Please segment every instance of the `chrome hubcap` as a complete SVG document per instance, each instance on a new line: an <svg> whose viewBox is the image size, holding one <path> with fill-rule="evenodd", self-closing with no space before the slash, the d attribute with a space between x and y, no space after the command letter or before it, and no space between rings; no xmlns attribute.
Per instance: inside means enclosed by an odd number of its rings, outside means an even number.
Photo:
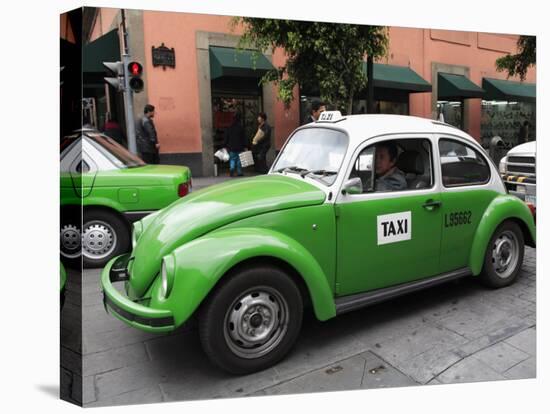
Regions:
<svg viewBox="0 0 550 414"><path fill-rule="evenodd" d="M279 292L267 286L263 286L249 290L235 300L226 313L224 324L224 336L227 344L234 354L240 357L250 359L259 357L268 353L280 343L287 331L288 313L288 304Z"/></svg>
<svg viewBox="0 0 550 414"><path fill-rule="evenodd" d="M519 254L519 244L517 238L513 232L509 231L505 231L499 235L499 237L494 241L492 255L493 267L497 275L501 278L507 278L513 273L517 265Z"/></svg>
<svg viewBox="0 0 550 414"><path fill-rule="evenodd" d="M82 239L83 248L82 252L85 257L92 259L101 259L106 257L112 253L116 245L116 234L113 228L108 223L101 221L93 221L85 224Z"/></svg>
<svg viewBox="0 0 550 414"><path fill-rule="evenodd" d="M80 250L81 246L81 235L80 230L76 226L71 224L67 224L62 227L60 233L61 250L61 254L65 257L70 258L75 258L80 256L81 252Z"/></svg>

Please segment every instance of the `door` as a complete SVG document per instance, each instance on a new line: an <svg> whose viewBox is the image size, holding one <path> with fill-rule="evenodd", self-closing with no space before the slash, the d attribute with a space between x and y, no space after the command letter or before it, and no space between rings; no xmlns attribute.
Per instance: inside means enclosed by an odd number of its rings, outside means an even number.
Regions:
<svg viewBox="0 0 550 414"><path fill-rule="evenodd" d="M441 258L440 272L447 272L468 266L472 242L478 225L490 202L500 193L493 179L500 181L500 177L492 177L489 163L484 155L472 145L453 137L440 137L438 144L440 155L441 169L442 231Z"/></svg>
<svg viewBox="0 0 550 414"><path fill-rule="evenodd" d="M337 228L337 279L336 294L340 296L373 290L435 275L438 273L439 265L441 226L440 190L434 178L433 145L431 136L372 140L357 153L348 169L348 178L360 177L363 189L361 193L340 195L336 202Z"/></svg>

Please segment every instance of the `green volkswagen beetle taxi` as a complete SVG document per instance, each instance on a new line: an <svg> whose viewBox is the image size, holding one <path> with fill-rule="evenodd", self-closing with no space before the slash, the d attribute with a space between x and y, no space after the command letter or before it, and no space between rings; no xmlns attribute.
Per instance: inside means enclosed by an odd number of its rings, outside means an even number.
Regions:
<svg viewBox="0 0 550 414"><path fill-rule="evenodd" d="M171 332L196 315L202 347L213 362L230 373L243 374L265 369L285 357L298 337L305 305L310 307L321 322L355 309L461 277L473 276L494 289L514 283L523 261L524 245L535 246L534 222L527 206L515 197L508 195L495 165L474 138L449 125L415 117L386 115L356 115L343 117L337 112L325 112L317 122L298 128L291 134L267 175L232 181L202 189L139 221L133 227L133 251L112 259L102 271L101 280L105 308L124 323L147 332ZM124 291L114 288L118 282L124 282Z"/></svg>
<svg viewBox="0 0 550 414"><path fill-rule="evenodd" d="M191 173L188 167L165 165L148 165L111 138L95 130L87 129L65 138L61 144L60 174L61 214L60 245L61 258L67 261L82 261L85 267L102 267L112 258L128 251L131 245L131 227L133 222L168 205L189 193L191 189Z"/></svg>

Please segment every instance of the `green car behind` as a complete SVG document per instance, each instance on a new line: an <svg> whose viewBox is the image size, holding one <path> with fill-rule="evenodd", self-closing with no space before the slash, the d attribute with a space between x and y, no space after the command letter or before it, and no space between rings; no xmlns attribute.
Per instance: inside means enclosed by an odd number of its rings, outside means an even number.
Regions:
<svg viewBox="0 0 550 414"><path fill-rule="evenodd" d="M536 246L533 216L525 204L507 193L495 166L479 144L466 133L445 124L413 117L381 115L358 115L343 117L338 112L327 112L316 122L297 129L289 138L267 175L237 180L202 189L133 224L133 250L110 261L102 271L101 282L106 308L115 316L134 328L150 332L172 332L194 316L198 318L200 340L207 355L219 367L234 374L245 374L271 367L289 352L298 336L304 308L310 307L320 321L394 297L472 274L493 289L515 282L523 260L524 245ZM389 175L401 175L400 188L385 188ZM124 293L113 286L123 281ZM390 168L382 171L384 161Z"/></svg>
<svg viewBox="0 0 550 414"><path fill-rule="evenodd" d="M191 192L191 171L186 166L156 165L148 165L109 137L94 130L83 130L64 139L61 144L61 224L60 235L62 260L80 263L81 258L85 267L101 267L113 257L129 250L131 245L131 223L151 213L167 206Z"/></svg>

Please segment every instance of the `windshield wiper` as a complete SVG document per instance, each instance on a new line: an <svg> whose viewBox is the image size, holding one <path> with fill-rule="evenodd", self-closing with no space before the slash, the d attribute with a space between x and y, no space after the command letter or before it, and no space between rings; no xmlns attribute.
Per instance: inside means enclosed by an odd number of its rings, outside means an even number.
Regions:
<svg viewBox="0 0 550 414"><path fill-rule="evenodd" d="M309 170L301 172L300 175L303 177L310 174L318 175L323 176L336 175L338 171L334 171L321 169L319 170Z"/></svg>
<svg viewBox="0 0 550 414"><path fill-rule="evenodd" d="M275 172L287 172L292 171L290 172L295 172L299 173L305 171L309 171L306 169L301 167L295 166L289 166L285 167L275 170Z"/></svg>

